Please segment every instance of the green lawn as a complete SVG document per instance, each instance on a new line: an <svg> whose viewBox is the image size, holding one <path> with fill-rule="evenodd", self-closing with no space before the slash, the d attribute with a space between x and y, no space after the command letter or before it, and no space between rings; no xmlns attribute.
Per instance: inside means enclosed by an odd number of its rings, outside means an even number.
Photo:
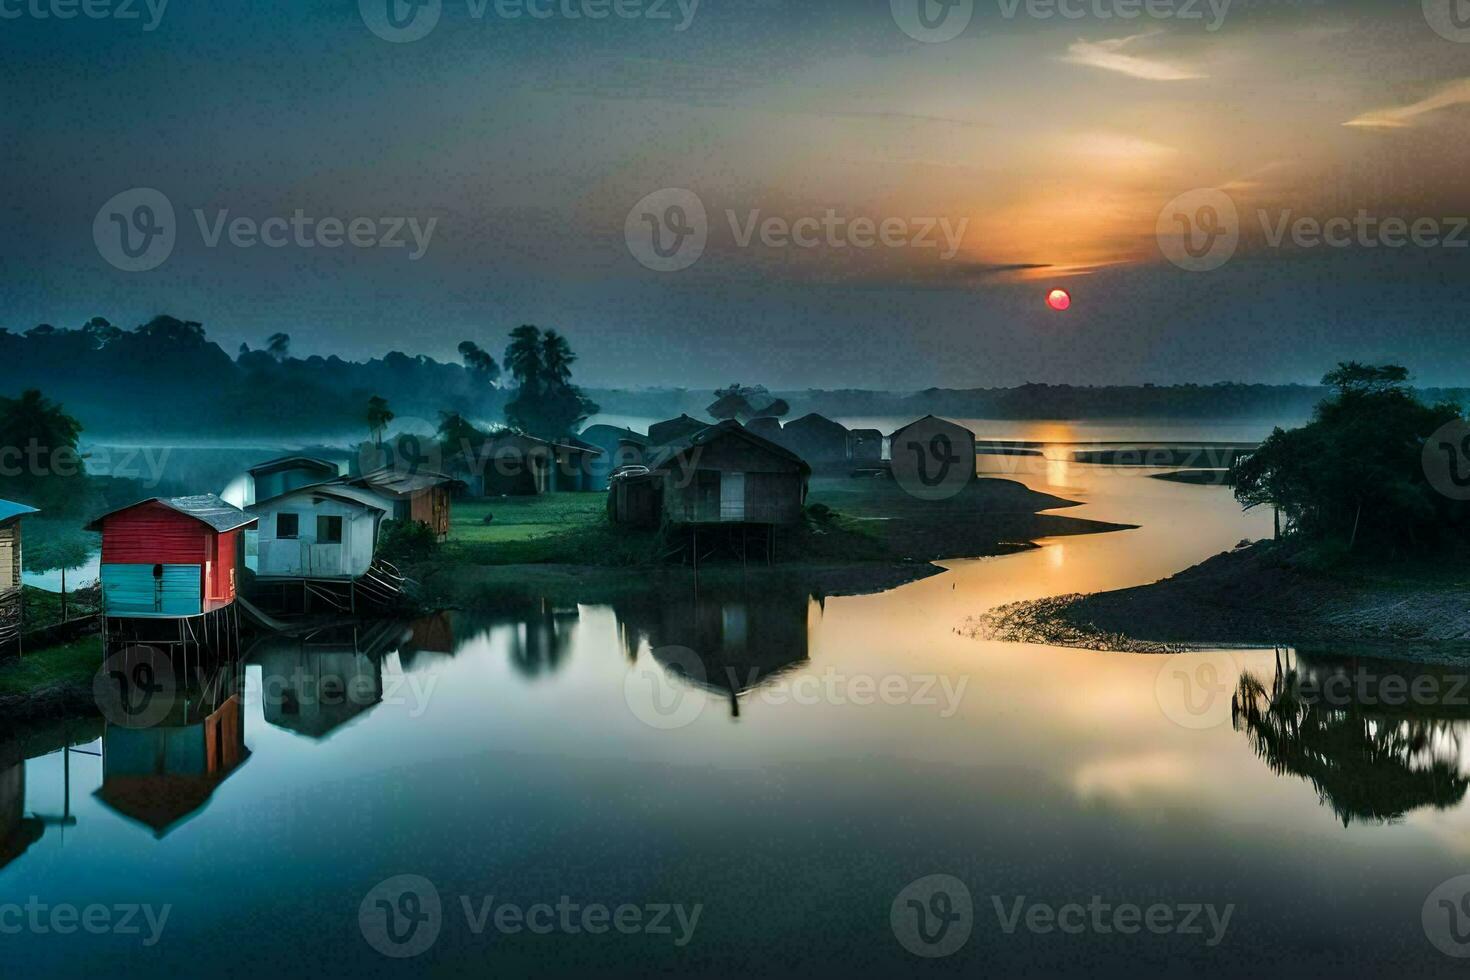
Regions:
<svg viewBox="0 0 1470 980"><path fill-rule="evenodd" d="M599 491L457 502L453 505L449 538L442 550L441 562L489 565L544 563L620 566L644 563L657 548L656 536L647 532L612 526L606 517L606 494ZM485 515L494 515L492 524L484 524Z"/></svg>
<svg viewBox="0 0 1470 980"><path fill-rule="evenodd" d="M49 686L66 683L89 686L102 661L102 641L100 635L93 634L64 645L27 653L23 657L0 661L0 695L24 695Z"/></svg>

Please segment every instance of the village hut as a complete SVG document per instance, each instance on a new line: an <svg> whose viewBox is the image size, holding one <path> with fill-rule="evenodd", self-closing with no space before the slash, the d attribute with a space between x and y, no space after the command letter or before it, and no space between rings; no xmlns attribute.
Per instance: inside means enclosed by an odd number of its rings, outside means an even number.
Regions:
<svg viewBox="0 0 1470 980"><path fill-rule="evenodd" d="M298 488L251 506L248 511L259 520L254 568L258 581L317 579L351 581L367 573L373 562L381 521L392 515L396 502L385 494L338 482Z"/></svg>
<svg viewBox="0 0 1470 980"><path fill-rule="evenodd" d="M317 457L302 455L290 455L257 464L247 471L249 477L250 495L240 506L271 499L302 487L333 481L342 474L337 463Z"/></svg>
<svg viewBox="0 0 1470 980"><path fill-rule="evenodd" d="M512 496L530 496L555 492L574 492L594 489L597 482L595 461L603 454L598 447L573 437L557 442L507 430L492 434L485 439L472 460L458 460L456 473L467 487L468 495L476 497Z"/></svg>
<svg viewBox="0 0 1470 980"><path fill-rule="evenodd" d="M584 429L578 436L579 441L598 450L600 454L590 460L591 489L606 489L613 473L627 466L644 464L646 457L646 450L649 445L649 437L628 428L599 424Z"/></svg>
<svg viewBox="0 0 1470 980"><path fill-rule="evenodd" d="M18 649L23 629L22 570L22 538L21 521L26 515L38 513L36 508L5 500L0 500L0 654Z"/></svg>
<svg viewBox="0 0 1470 980"><path fill-rule="evenodd" d="M205 806L219 786L248 760L250 753L244 742L244 718L238 693L234 693L207 714L202 710L178 724L136 728L107 724L103 737L103 784L95 795L111 809L149 828L159 840Z"/></svg>
<svg viewBox="0 0 1470 980"><path fill-rule="evenodd" d="M849 459L856 464L874 464L882 461L884 438L880 430L868 428L849 430Z"/></svg>
<svg viewBox="0 0 1470 980"><path fill-rule="evenodd" d="M817 413L812 413L783 425L780 443L813 465L841 464L847 460L849 431L846 427Z"/></svg>
<svg viewBox="0 0 1470 980"><path fill-rule="evenodd" d="M608 516L612 523L635 527L653 528L660 525L662 510L662 480L644 465L625 466L613 474L609 481L608 496Z"/></svg>
<svg viewBox="0 0 1470 980"><path fill-rule="evenodd" d="M943 498L957 492L975 479L976 439L970 430L949 420L930 415L903 426L890 435L890 468L897 482L907 491L921 497Z"/></svg>
<svg viewBox="0 0 1470 980"><path fill-rule="evenodd" d="M649 427L648 438L650 446L666 446L686 438L714 424L693 418L684 413L677 418L654 424Z"/></svg>
<svg viewBox="0 0 1470 980"><path fill-rule="evenodd" d="M789 525L800 522L811 468L805 461L781 446L752 433L732 419L704 429L658 451L648 466L661 485L662 517L665 522L678 525L724 524Z"/></svg>
<svg viewBox="0 0 1470 980"><path fill-rule="evenodd" d="M419 521L430 527L440 542L447 539L450 523L451 494L456 489L462 489L464 484L453 477L437 472L422 470L408 472L389 467L377 470L345 481L348 485L363 489L379 497L389 504L391 518L398 521Z"/></svg>
<svg viewBox="0 0 1470 980"><path fill-rule="evenodd" d="M256 518L212 494L149 499L103 514L85 527L102 534L101 577L104 616L131 619L178 619L214 613L231 605L236 598L242 551L241 532L256 525Z"/></svg>

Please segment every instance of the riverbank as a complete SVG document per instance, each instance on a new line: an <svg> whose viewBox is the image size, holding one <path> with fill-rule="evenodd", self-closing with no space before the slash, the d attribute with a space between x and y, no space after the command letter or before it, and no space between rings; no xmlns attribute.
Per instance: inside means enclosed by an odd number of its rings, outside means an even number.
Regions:
<svg viewBox="0 0 1470 980"><path fill-rule="evenodd" d="M16 722L29 723L39 720L72 716L96 715L97 711L93 690L93 681L102 661L102 643L100 635L93 634L68 643L36 651L28 651L24 656L0 662L0 727Z"/></svg>
<svg viewBox="0 0 1470 980"><path fill-rule="evenodd" d="M1113 651L1155 653L1207 648L1288 646L1339 652L1458 662L1470 656L1470 561L1425 562L1370 566L1327 560L1308 549L1285 543L1259 542L1211 558L1172 577L1150 585L1097 594L1060 596L1002 606L969 620L962 631L978 638Z"/></svg>
<svg viewBox="0 0 1470 980"><path fill-rule="evenodd" d="M924 502L905 493L889 479L834 476L814 478L808 501L809 521L778 533L775 560L723 556L700 564L699 585L738 586L753 591L804 590L813 595L851 595L877 593L942 572L936 561L1007 554L1029 549L1034 538L1124 530L1131 527L1043 512L1077 505L1010 480L979 479L950 500ZM696 583L692 567L669 561L670 539L656 533L611 525L605 516L605 494L588 493L456 503L449 538L431 559L412 565L410 575L420 583L420 602L433 607L486 608L510 598L546 597L561 601L597 602L658 588L686 588Z"/></svg>

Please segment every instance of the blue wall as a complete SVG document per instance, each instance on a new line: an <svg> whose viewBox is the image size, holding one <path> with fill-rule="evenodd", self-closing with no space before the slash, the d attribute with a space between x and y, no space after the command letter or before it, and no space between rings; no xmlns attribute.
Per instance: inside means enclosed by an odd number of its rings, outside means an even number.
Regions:
<svg viewBox="0 0 1470 980"><path fill-rule="evenodd" d="M162 565L162 579L154 579L154 565L140 564L102 564L101 575L106 615L124 617L172 617L202 614L202 565Z"/></svg>

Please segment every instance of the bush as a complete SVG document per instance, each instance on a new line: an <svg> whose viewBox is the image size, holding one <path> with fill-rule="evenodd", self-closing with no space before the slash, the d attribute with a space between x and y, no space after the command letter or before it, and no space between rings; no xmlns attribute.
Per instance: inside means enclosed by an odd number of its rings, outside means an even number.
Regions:
<svg viewBox="0 0 1470 980"><path fill-rule="evenodd" d="M412 563L426 560L433 556L438 546L437 538L432 528L422 521L402 521L389 519L383 522L379 535L378 556L393 563Z"/></svg>

